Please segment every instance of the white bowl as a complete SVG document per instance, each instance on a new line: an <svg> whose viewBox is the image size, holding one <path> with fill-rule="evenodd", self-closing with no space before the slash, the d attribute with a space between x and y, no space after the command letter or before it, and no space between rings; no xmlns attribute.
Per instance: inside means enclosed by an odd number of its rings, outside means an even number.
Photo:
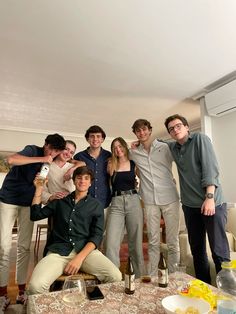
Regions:
<svg viewBox="0 0 236 314"><path fill-rule="evenodd" d="M166 297L162 300L162 305L164 308L166 313L169 314L175 313L176 309L186 310L189 307L193 307L198 310L200 314L207 314L210 310L210 304L207 302L201 299L197 298L192 298L180 295L174 295Z"/></svg>

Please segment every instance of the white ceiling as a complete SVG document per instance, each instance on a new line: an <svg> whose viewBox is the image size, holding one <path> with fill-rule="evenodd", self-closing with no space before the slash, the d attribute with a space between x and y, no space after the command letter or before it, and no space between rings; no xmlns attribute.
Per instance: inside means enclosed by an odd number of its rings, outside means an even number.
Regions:
<svg viewBox="0 0 236 314"><path fill-rule="evenodd" d="M179 113L187 116L193 126L199 125L200 117L199 103L188 99L207 85L236 69L236 0L66 0L0 0L0 107L1 111L0 128L9 129L21 129L58 131L67 134L83 134L90 125L95 124L102 126L109 137L122 136L132 139L131 124L138 118L146 118L152 122L155 134L164 134L163 121L170 114Z"/></svg>

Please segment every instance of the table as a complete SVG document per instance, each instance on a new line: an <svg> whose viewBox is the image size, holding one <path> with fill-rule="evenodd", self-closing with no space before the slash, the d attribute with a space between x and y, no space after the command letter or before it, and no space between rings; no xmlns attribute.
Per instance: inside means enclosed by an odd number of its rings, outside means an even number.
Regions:
<svg viewBox="0 0 236 314"><path fill-rule="evenodd" d="M61 291L54 292L38 295L33 295L29 296L27 307L27 313L30 314L42 313L49 314L69 313L92 314L96 313L109 314L127 313L131 314L136 313L154 314L152 313L165 314L163 307L162 309L161 301L165 296L176 294L176 289L177 287L172 273L169 277L169 283L167 288L159 288L157 282L157 278L152 278L152 283L141 283L140 280L136 280L135 291L134 295L128 295L124 293L124 281L120 282L99 285L99 286L105 297L103 300L89 301L87 298L77 309L65 306L62 300L63 292ZM184 276L187 282L195 278L185 274ZM218 290L215 287L210 287L214 290ZM216 313L213 310L212 313Z"/></svg>

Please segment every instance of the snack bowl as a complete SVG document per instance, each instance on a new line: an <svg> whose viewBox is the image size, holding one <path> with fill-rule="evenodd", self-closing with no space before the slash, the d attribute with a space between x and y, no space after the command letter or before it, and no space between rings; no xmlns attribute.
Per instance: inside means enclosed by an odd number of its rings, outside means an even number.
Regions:
<svg viewBox="0 0 236 314"><path fill-rule="evenodd" d="M210 309L210 304L207 302L201 299L193 297L188 297L180 295L170 295L172 296L165 297L162 301L162 305L165 310L166 314L181 313L205 314L209 313ZM187 308L191 308L195 310L197 311L192 311L186 312ZM182 311L177 311L177 310L181 310Z"/></svg>

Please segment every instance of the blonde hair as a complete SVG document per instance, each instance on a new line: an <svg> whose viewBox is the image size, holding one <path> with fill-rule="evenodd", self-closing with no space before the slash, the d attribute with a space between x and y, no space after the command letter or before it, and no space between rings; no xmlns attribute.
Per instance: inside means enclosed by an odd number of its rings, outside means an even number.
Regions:
<svg viewBox="0 0 236 314"><path fill-rule="evenodd" d="M115 152L115 148L114 146L115 142L119 142L124 150L125 158L126 156L129 160L129 150L128 145L125 140L121 137L118 137L114 139L111 144L111 151L112 155L109 161L110 165L110 174L112 174L116 171L118 170L119 164L119 159L116 155Z"/></svg>

